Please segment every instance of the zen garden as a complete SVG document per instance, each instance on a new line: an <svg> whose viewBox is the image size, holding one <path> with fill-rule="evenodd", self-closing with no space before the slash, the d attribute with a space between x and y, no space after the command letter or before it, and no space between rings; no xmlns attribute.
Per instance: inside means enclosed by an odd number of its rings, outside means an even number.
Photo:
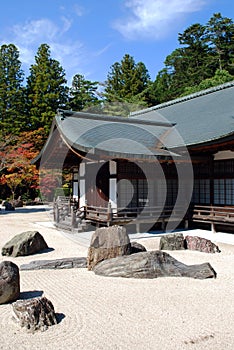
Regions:
<svg viewBox="0 0 234 350"><path fill-rule="evenodd" d="M77 348L103 349L108 347L99 347L101 336L89 342L95 329L102 334L103 342L114 341L126 324L131 324L128 335L132 345L141 327L145 338L150 328L151 334L163 332L160 327L149 328L159 319L169 334L177 326L179 348L183 349L215 342L220 346L208 349L231 349L231 335L227 329L234 317L227 314L231 304L232 278L231 257L233 252L234 198L234 92L233 21L215 13L206 26L193 24L178 36L179 47L165 58L165 66L152 81L144 62L137 62L130 54L125 54L121 61L113 63L100 90L100 82L87 80L81 73L74 75L71 86L67 85L65 69L53 58L48 44L40 45L27 77L21 67L20 52L14 44L5 44L0 47L0 213L1 227L0 296L0 314L2 325L21 337L20 348L28 341L28 334L45 343L48 348L56 347L57 338L68 343L66 348L74 348L72 341L77 331ZM219 342L218 318L224 322L226 344ZM214 33L225 22L226 28L221 40ZM187 327L194 318L203 325L194 329ZM174 312L174 303L178 303L178 313ZM224 307L219 306L224 299ZM192 313L186 316L191 307Z"/></svg>

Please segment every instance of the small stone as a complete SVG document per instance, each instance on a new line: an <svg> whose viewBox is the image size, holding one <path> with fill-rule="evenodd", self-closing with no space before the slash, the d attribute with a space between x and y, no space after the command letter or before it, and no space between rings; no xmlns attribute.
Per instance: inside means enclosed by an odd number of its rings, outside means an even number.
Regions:
<svg viewBox="0 0 234 350"><path fill-rule="evenodd" d="M141 244L137 242L131 242L131 254L133 254L141 252L146 251L146 248Z"/></svg>
<svg viewBox="0 0 234 350"><path fill-rule="evenodd" d="M173 234L169 234L165 235L160 238L160 242L159 249L162 250L181 250L185 249L184 244L184 237L182 233L177 233Z"/></svg>
<svg viewBox="0 0 234 350"><path fill-rule="evenodd" d="M52 302L45 297L37 297L39 298L34 298L26 300L18 300L12 304L13 318L21 327L25 328L30 331L33 332L37 330L45 331L48 327L54 325L58 323L56 317L56 316Z"/></svg>
<svg viewBox="0 0 234 350"><path fill-rule="evenodd" d="M12 262L8 261L4 261L0 263L0 304L2 304L14 301L18 299L20 294L20 280L19 269L17 265Z"/></svg>
<svg viewBox="0 0 234 350"><path fill-rule="evenodd" d="M8 211L14 211L15 209L15 208L12 203L8 202L9 201L5 201L3 205L5 206L5 210Z"/></svg>
<svg viewBox="0 0 234 350"><path fill-rule="evenodd" d="M187 249L192 250L197 250L201 252L210 253L216 253L216 252L220 253L221 252L218 246L212 242L212 241L205 238L200 237L196 236L191 236L187 235L185 238L185 244Z"/></svg>

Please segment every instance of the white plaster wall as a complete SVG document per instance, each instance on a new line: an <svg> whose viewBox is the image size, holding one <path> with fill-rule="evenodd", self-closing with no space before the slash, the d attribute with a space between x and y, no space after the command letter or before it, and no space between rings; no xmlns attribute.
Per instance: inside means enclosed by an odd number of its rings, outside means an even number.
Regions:
<svg viewBox="0 0 234 350"><path fill-rule="evenodd" d="M85 206L86 202L85 186L85 180L83 179L81 179L79 183L80 185L80 207Z"/></svg>
<svg viewBox="0 0 234 350"><path fill-rule="evenodd" d="M111 178L110 180L109 178L109 200L111 204L112 209L113 208L117 208L117 180L115 178Z"/></svg>

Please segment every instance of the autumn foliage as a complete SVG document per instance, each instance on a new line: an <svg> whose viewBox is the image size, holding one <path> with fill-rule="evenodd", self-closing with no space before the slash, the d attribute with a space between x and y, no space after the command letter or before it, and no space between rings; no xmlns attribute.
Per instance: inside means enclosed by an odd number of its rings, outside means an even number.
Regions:
<svg viewBox="0 0 234 350"><path fill-rule="evenodd" d="M42 135L43 129L32 132L26 132L22 133L19 137L15 138L7 143L6 141L2 142L0 150L1 165L0 174L0 184L7 186L11 193L12 198L14 201L15 196L24 193L31 194L33 189L36 196L36 189L38 189L38 184L39 180L38 171L35 165L34 166L31 162L37 155L44 141Z"/></svg>

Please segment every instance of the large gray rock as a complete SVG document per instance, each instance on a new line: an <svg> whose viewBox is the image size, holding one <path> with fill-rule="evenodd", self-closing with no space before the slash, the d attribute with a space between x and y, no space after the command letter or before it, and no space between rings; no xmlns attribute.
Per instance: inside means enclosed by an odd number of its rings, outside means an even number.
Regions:
<svg viewBox="0 0 234 350"><path fill-rule="evenodd" d="M59 269L80 268L86 268L87 266L87 258L83 257L78 257L76 258L65 258L50 260L39 260L33 261L28 264L24 264L20 266L20 270L29 270L50 269Z"/></svg>
<svg viewBox="0 0 234 350"><path fill-rule="evenodd" d="M13 312L13 319L21 326L32 332L38 330L44 331L50 326L54 325L58 323L56 317L56 316L52 302L45 297L37 297L39 298L34 298L26 300L18 300L12 304Z"/></svg>
<svg viewBox="0 0 234 350"><path fill-rule="evenodd" d="M212 253L221 252L218 246L212 242L212 241L205 238L200 237L196 236L191 236L187 235L185 238L185 244L187 249L192 250L197 250L201 252Z"/></svg>
<svg viewBox="0 0 234 350"><path fill-rule="evenodd" d="M15 257L20 256L24 256L34 254L46 249L48 249L48 246L43 237L38 231L27 231L13 237L10 241L5 244L2 249L2 255L5 256L11 256Z"/></svg>
<svg viewBox="0 0 234 350"><path fill-rule="evenodd" d="M4 261L0 263L0 304L6 303L14 301L18 299L20 294L20 282L19 269L17 265L12 262L8 261Z"/></svg>
<svg viewBox="0 0 234 350"><path fill-rule="evenodd" d="M115 226L105 227L96 229L91 239L90 246L88 251L87 264L88 270L92 270L95 265L101 261L119 256L127 255L131 254L131 246L129 238L126 232L126 228L121 226L113 225Z"/></svg>
<svg viewBox="0 0 234 350"><path fill-rule="evenodd" d="M160 242L159 249L162 250L181 250L185 249L184 242L184 237L182 233L177 233L173 234L169 234L165 235L160 238Z"/></svg>
<svg viewBox="0 0 234 350"><path fill-rule="evenodd" d="M96 274L105 276L134 278L153 278L173 276L176 277L190 277L198 279L212 278L216 277L216 273L209 263L205 263L197 265L186 265L178 261L165 252L159 251L150 251L148 252L143 252L126 256L118 257L106 260L99 263L92 269Z"/></svg>

